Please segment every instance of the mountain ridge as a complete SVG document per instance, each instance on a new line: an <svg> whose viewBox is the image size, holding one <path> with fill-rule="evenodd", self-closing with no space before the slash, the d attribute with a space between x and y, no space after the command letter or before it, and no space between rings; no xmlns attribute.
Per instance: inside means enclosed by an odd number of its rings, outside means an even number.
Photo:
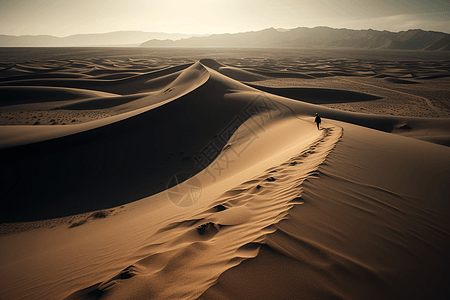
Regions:
<svg viewBox="0 0 450 300"><path fill-rule="evenodd" d="M134 31L113 31L115 32L84 34L76 34L64 37L59 37L48 35L23 35L19 36L7 35L0 35L0 47L77 47L100 46L137 46L150 39L168 39L175 40L192 37L196 35L190 34L154 32Z"/></svg>
<svg viewBox="0 0 450 300"><path fill-rule="evenodd" d="M153 39L145 42L140 45L142 47L256 47L292 47L323 48L342 48L375 49L418 50L432 50L436 51L445 50L450 50L450 34L432 31L426 31L419 29L414 29L399 32L381 31L371 29L357 30L341 28L319 27L310 28L304 27L300 27L289 30L278 30L273 28L269 28L258 31L254 31L231 34L216 34L204 37L192 37L175 41Z"/></svg>
<svg viewBox="0 0 450 300"><path fill-rule="evenodd" d="M272 27L257 31L203 35L155 32L133 31L118 31L105 33L83 34L77 34L64 37L59 37L48 35L24 35L20 36L0 35L0 47L101 47L124 46L157 47L236 47L259 48L340 48L373 49L419 50L450 51L450 34L433 31L425 31L421 29L411 29L406 31L394 32L369 29L360 30L320 26L315 28L301 27L290 29L274 28Z"/></svg>

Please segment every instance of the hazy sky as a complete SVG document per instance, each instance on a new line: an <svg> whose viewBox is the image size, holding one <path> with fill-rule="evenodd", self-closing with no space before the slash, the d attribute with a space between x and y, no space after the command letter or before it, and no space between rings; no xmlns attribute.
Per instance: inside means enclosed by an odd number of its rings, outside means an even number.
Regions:
<svg viewBox="0 0 450 300"><path fill-rule="evenodd" d="M258 30L270 27L287 28L325 26L356 29L370 29L397 31L419 28L450 33L450 0L279 0L137 0L0 0L0 34L19 35L31 35L44 34L62 36L80 33L99 33L124 30L137 30L155 32L182 33L229 33Z"/></svg>

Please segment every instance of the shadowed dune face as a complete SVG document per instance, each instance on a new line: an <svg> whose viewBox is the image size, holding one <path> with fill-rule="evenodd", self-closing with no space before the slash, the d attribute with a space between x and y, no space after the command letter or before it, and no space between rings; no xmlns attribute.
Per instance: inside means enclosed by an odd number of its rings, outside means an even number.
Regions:
<svg viewBox="0 0 450 300"><path fill-rule="evenodd" d="M62 128L69 135L35 143L4 149L2 157L2 198L8 203L2 213L2 222L27 221L58 217L116 206L134 201L165 190L170 179L178 173L187 173L194 174L203 169L193 158L215 139L217 148L221 149L226 141L216 138L237 116L242 123L251 115L244 110L248 106L248 102L237 100L221 101L229 87L225 85L220 86L201 64L196 64L185 70L171 83L159 91L157 95L144 95L130 104L136 111L141 105L159 103L172 94L171 101L159 107L107 124L89 123L88 130L76 133L76 125ZM232 134L234 129L230 129L224 136ZM83 105L88 107L95 99ZM29 130L46 130L36 127ZM193 110L194 114L185 112ZM159 134L163 130L166 134ZM36 198L41 200L35 203Z"/></svg>
<svg viewBox="0 0 450 300"><path fill-rule="evenodd" d="M437 144L450 145L449 61L438 54L407 52L316 51L219 49L187 50L110 50L109 54L93 48L73 50L72 58L56 49L54 54L59 60L31 60L0 63L0 207L0 298L42 299L292 299L384 299L441 297L447 293L450 225L447 198L450 191L445 179L450 167L449 148ZM315 112L323 118L319 131L313 122Z"/></svg>

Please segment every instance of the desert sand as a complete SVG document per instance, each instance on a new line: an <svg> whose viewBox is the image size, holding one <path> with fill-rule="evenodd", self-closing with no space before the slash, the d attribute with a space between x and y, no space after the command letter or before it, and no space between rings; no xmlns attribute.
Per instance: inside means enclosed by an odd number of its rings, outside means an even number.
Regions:
<svg viewBox="0 0 450 300"><path fill-rule="evenodd" d="M449 209L450 137L450 62L444 54L392 51L333 51L192 49L178 50L123 49L99 50L89 48L80 50L46 49L33 53L26 50L8 55L0 50L0 178L1 182L0 241L0 299L445 299L450 293L450 213ZM315 112L323 118L319 131L313 122Z"/></svg>

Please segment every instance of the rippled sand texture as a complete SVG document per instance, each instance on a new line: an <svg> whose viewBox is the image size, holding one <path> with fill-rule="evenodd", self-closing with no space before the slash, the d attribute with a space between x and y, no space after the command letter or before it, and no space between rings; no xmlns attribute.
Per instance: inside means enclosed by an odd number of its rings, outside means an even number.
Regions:
<svg viewBox="0 0 450 300"><path fill-rule="evenodd" d="M444 59L418 59L414 53L389 52L391 59L353 52L351 59L344 51L300 54L292 51L192 50L190 54L168 49L167 53L117 50L112 57L100 58L89 49L70 58L56 51L58 59L0 63L0 178L2 183L0 221L0 299L443 299L449 294L450 212L448 208L450 157L450 110L449 61ZM313 121L316 112L324 120L319 131Z"/></svg>

